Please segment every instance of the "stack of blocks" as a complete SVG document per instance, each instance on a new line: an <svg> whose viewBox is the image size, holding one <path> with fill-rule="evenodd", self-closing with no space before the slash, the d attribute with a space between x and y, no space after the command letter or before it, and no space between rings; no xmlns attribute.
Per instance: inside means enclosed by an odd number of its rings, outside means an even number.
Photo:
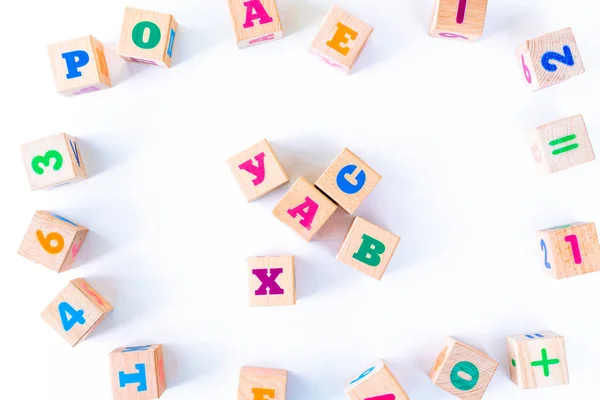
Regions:
<svg viewBox="0 0 600 400"><path fill-rule="evenodd" d="M109 354L110 362L111 378L113 399L118 400L141 400L158 399L166 389L166 384L164 368L163 350L160 344L117 348Z"/></svg>

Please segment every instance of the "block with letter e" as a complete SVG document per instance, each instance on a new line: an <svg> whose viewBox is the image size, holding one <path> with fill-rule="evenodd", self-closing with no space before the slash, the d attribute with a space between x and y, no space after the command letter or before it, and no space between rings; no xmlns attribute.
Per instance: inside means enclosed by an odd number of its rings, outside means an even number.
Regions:
<svg viewBox="0 0 600 400"><path fill-rule="evenodd" d="M228 0L230 11L232 21L238 46L240 49L249 47L258 44L283 38L283 31L275 0Z"/></svg>
<svg viewBox="0 0 600 400"><path fill-rule="evenodd" d="M353 400L409 400L409 398L401 386L388 368L382 360L378 360L359 375L351 380L346 384L345 391L348 399Z"/></svg>
<svg viewBox="0 0 600 400"><path fill-rule="evenodd" d="M240 373L240 377L238 391L238 400L286 400L287 370L259 368L246 366L241 368Z"/></svg>
<svg viewBox="0 0 600 400"><path fill-rule="evenodd" d="M110 361L112 393L114 400L147 400L160 398L163 393L166 389L166 384L164 368L163 347L159 344L150 345L126 347L117 348L109 354Z"/></svg>

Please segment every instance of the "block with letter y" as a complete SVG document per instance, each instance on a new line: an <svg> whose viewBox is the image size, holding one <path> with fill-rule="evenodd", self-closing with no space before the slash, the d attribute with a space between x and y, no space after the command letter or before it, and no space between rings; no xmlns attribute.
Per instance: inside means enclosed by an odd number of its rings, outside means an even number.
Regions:
<svg viewBox="0 0 600 400"><path fill-rule="evenodd" d="M113 400L143 400L158 399L166 389L163 352L162 345L158 344L150 345L126 347L117 348L109 354L111 370L111 377Z"/></svg>

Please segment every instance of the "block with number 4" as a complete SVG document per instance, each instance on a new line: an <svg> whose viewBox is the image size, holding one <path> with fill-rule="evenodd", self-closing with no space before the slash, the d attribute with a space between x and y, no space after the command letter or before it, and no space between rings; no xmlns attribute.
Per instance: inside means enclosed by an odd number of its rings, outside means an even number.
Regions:
<svg viewBox="0 0 600 400"><path fill-rule="evenodd" d="M90 286L85 280L80 278L71 281L59 294L41 314L42 318L72 346L74 346L84 339L94 330L107 314L113 309L111 305Z"/></svg>
<svg viewBox="0 0 600 400"><path fill-rule="evenodd" d="M429 34L433 37L438 37L468 42L469 41L475 41L483 35L484 25L486 14L488 0L435 0L436 2Z"/></svg>
<svg viewBox="0 0 600 400"><path fill-rule="evenodd" d="M543 35L527 41L517 49L516 54L519 61L522 67L525 79L532 90L536 90L542 88L558 83L585 72L584 66L571 28L567 28L562 30Z"/></svg>
<svg viewBox="0 0 600 400"><path fill-rule="evenodd" d="M563 119L538 127L530 137L531 149L532 154L540 172L545 173L552 173L595 160L595 156L582 114L571 117Z"/></svg>
<svg viewBox="0 0 600 400"><path fill-rule="evenodd" d="M242 367L240 373L240 378L238 390L238 400L286 400L287 370L270 369L250 367Z"/></svg>
<svg viewBox="0 0 600 400"><path fill-rule="evenodd" d="M66 134L62 133L22 145L21 152L29 182L32 190L61 185L75 181L86 179L87 177L82 155L78 146L77 139Z"/></svg>
<svg viewBox="0 0 600 400"><path fill-rule="evenodd" d="M507 341L511 380L522 389L539 388L569 384L569 378L564 337L550 331L545 332L508 336Z"/></svg>
<svg viewBox="0 0 600 400"><path fill-rule="evenodd" d="M443 389L453 395L464 400L478 400L482 398L498 366L497 362L487 355L471 347L452 338L448 338L445 347L439 355L429 375L435 385Z"/></svg>
<svg viewBox="0 0 600 400"><path fill-rule="evenodd" d="M239 48L246 48L257 44L283 38L283 31L275 0L228 0L231 17L237 42Z"/></svg>
<svg viewBox="0 0 600 400"><path fill-rule="evenodd" d="M63 272L72 268L76 257L88 233L88 229L82 226L78 225L63 217L57 214L44 211L37 211L34 216L18 251L18 254L57 272Z"/></svg>
<svg viewBox="0 0 600 400"><path fill-rule="evenodd" d="M294 305L296 301L294 261L294 256L276 256L274 257L252 257L248 259L249 275L249 304L252 306L263 306Z"/></svg>
<svg viewBox="0 0 600 400"><path fill-rule="evenodd" d="M166 389L166 384L164 368L163 347L159 344L152 345L125 347L117 348L109 354L111 371L111 375L112 395L114 400L142 400L159 399Z"/></svg>
<svg viewBox="0 0 600 400"><path fill-rule="evenodd" d="M546 273L555 278L560 279L600 271L600 247L595 225L594 223L584 223L580 222L537 231L537 237L539 246L543 254L544 269Z"/></svg>
<svg viewBox="0 0 600 400"><path fill-rule="evenodd" d="M347 397L351 400L410 400L401 386L382 360L377 360L374 364L346 384L345 390Z"/></svg>

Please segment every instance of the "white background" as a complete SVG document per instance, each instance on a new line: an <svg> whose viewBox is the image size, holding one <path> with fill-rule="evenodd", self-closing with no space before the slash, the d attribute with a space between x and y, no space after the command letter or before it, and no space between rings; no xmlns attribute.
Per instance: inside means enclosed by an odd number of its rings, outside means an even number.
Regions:
<svg viewBox="0 0 600 400"><path fill-rule="evenodd" d="M598 1L490 0L484 38L473 45L427 37L433 0L340 0L338 4L376 28L353 74L346 76L309 55L307 49L331 3L314 0L277 0L286 38L241 51L236 46L225 0L167 0L82 2L77 0L11 1L3 5L1 117L3 189L0 264L4 269L0 284L3 399L95 400L111 398L107 354L118 346L163 343L166 351L167 399L236 399L239 368L244 365L289 369L288 400L344 400L344 383L378 358L384 358L412 400L452 399L449 394L433 386L426 375L449 334L484 351L501 363L484 399L597 399L600 273L558 281L545 277L535 230L576 221L600 222L600 164L596 162L544 177L535 173L524 134L539 125L582 112L593 143L600 147L598 21ZM356 214L401 235L400 246L380 283L334 260L350 219L339 212L320 233L318 241L307 243L270 214L288 186L248 205L223 161L264 137L268 138L293 182L300 175L314 182L344 146L354 151L384 177ZM571 386L522 391L509 380L505 336L550 329L566 337ZM104 43L114 88L74 98L56 95L45 45L90 34ZM74 270L58 275L15 254L35 209L53 210L91 229ZM513 50L526 39L568 26L573 28L587 72L565 83L531 94ZM114 55L125 5L172 13L179 23L172 70L126 63ZM19 152L20 144L62 131L78 137L90 180L52 190L30 192ZM73 349L38 316L69 280L84 276L116 308L89 338ZM247 307L247 256L296 254L298 304L294 307L252 308Z"/></svg>

